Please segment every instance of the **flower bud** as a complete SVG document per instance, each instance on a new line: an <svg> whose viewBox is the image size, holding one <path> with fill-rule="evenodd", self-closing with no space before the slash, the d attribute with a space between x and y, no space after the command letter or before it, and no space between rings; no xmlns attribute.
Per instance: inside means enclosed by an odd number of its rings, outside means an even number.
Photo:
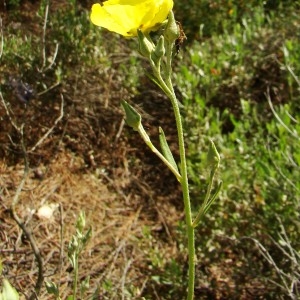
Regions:
<svg viewBox="0 0 300 300"><path fill-rule="evenodd" d="M134 129L134 130L138 131L138 129L141 124L141 115L129 104L126 101L122 100L121 103L125 111L126 117L125 122L126 120L127 125L128 125Z"/></svg>
<svg viewBox="0 0 300 300"><path fill-rule="evenodd" d="M212 140L210 140L209 151L208 149L207 157L207 161L208 165L212 165L214 167L218 167L218 166L220 162L220 156Z"/></svg>
<svg viewBox="0 0 300 300"><path fill-rule="evenodd" d="M154 45L153 45L152 41L151 41L146 37L142 31L138 30L137 33L138 33L139 49L140 54L145 57L149 58L151 54L151 53L154 49Z"/></svg>
<svg viewBox="0 0 300 300"><path fill-rule="evenodd" d="M168 18L168 22L165 29L164 34L165 39L170 43L174 43L179 36L179 30L176 22L174 16L172 9L169 13Z"/></svg>
<svg viewBox="0 0 300 300"><path fill-rule="evenodd" d="M165 52L164 41L164 37L162 36L161 35L156 46L154 50L153 52L152 50L151 57L152 61L157 65L157 64L162 57L164 56Z"/></svg>

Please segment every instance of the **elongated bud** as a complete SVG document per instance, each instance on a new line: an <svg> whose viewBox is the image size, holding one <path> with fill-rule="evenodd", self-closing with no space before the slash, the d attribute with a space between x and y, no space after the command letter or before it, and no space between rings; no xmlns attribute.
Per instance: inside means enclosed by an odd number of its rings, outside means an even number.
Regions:
<svg viewBox="0 0 300 300"><path fill-rule="evenodd" d="M164 34L165 39L171 44L172 43L174 43L179 36L179 30L174 17L173 11L170 11L169 15L168 16L168 22L165 29Z"/></svg>
<svg viewBox="0 0 300 300"><path fill-rule="evenodd" d="M153 52L152 50L151 57L152 61L157 65L160 59L164 56L165 52L164 41L164 36L160 36L160 37L156 46L154 50Z"/></svg>
<svg viewBox="0 0 300 300"><path fill-rule="evenodd" d="M214 167L218 167L220 160L220 156L212 140L210 140L210 144L207 156L207 161L208 165L212 165Z"/></svg>
<svg viewBox="0 0 300 300"><path fill-rule="evenodd" d="M135 130L138 131L138 129L141 124L141 115L129 104L126 101L122 100L121 103L124 109L126 115L126 119L125 120L127 124Z"/></svg>
<svg viewBox="0 0 300 300"><path fill-rule="evenodd" d="M154 45L144 34L141 30L138 30L137 33L138 33L139 49L140 54L145 57L149 58L151 54L151 53L154 49Z"/></svg>

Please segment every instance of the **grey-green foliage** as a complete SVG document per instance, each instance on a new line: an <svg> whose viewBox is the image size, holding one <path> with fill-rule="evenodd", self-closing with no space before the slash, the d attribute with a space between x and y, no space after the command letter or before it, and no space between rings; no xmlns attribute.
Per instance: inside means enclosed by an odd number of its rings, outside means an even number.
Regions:
<svg viewBox="0 0 300 300"><path fill-rule="evenodd" d="M300 69L299 50L300 44L292 29L296 30L300 23L295 12L290 11L290 17L283 20L279 14L270 18L260 6L253 10L254 20L246 18L228 30L223 23L224 34L194 43L186 53L176 75L179 88L183 96L189 155L188 162L193 203L196 212L200 204L197 197L207 188L207 181L203 177L198 175L198 170L205 166L205 147L207 138L213 136L221 156L220 176L224 184L219 199L205 217L206 228L216 236L226 236L237 240L245 236L251 236L274 248L267 236L272 236L275 242L280 243L281 226L277 221L279 216L288 237L290 245L295 251L299 251L300 183L300 173L299 140L300 132L299 107L300 99L298 74ZM220 248L218 240L205 236L205 230L199 233L200 246L209 245L210 251ZM291 263L285 263L287 259L278 254L276 263L288 274L292 274ZM263 84L254 86L254 82ZM205 252L208 259L209 252ZM285 103L279 103L278 99Z"/></svg>

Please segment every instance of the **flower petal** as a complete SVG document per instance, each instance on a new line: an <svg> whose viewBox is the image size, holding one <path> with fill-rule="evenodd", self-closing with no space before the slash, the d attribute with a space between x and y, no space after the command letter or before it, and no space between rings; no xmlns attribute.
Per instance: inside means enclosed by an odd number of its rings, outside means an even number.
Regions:
<svg viewBox="0 0 300 300"><path fill-rule="evenodd" d="M99 4L93 4L92 9L91 16L90 16L92 23L98 26L103 27L111 31L118 33L127 37L126 30L122 24L118 24L115 20L112 15L108 13L108 12L104 7Z"/></svg>
<svg viewBox="0 0 300 300"><path fill-rule="evenodd" d="M94 4L92 7L91 20L95 25L100 26L112 31L128 37L137 35L138 28L144 32L148 32L155 28L156 25L163 22L167 17L169 12L173 6L173 0L156 0L158 1L150 0L109 0L102 3L102 5L98 4Z"/></svg>

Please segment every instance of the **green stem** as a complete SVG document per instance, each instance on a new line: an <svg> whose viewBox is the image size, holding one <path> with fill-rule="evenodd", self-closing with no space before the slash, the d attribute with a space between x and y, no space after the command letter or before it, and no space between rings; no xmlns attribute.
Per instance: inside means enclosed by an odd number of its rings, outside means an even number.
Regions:
<svg viewBox="0 0 300 300"><path fill-rule="evenodd" d="M173 90L169 88L169 85L172 86L169 75L167 80L168 84L165 83L160 74L160 72L156 72L157 78L163 90L168 97L171 101L175 117L176 124L178 136L178 140L180 156L180 160L181 182L184 204L185 215L186 221L188 241L189 264L188 279L188 293L187 300L192 300L194 297L195 273L195 237L191 209L189 193L189 189L187 167L185 149L183 129L180 111L177 98Z"/></svg>
<svg viewBox="0 0 300 300"><path fill-rule="evenodd" d="M172 58L173 48L173 44L167 43L166 44L166 79L166 83L171 92L175 95L173 86L171 78L172 70Z"/></svg>
<svg viewBox="0 0 300 300"><path fill-rule="evenodd" d="M77 289L78 277L78 267L79 269L78 262L78 255L76 252L75 256L76 254L75 263L74 270L74 274L73 291L73 299L76 300Z"/></svg>
<svg viewBox="0 0 300 300"><path fill-rule="evenodd" d="M192 224L192 217L190 201L187 168L185 149L182 122L178 102L174 92L170 96L174 112L176 123L178 135L181 169L180 167L182 177L181 182L184 204L186 223L187 227L188 243L189 262L188 281L188 295L187 299L192 300L194 297L195 268L195 243L194 228Z"/></svg>

